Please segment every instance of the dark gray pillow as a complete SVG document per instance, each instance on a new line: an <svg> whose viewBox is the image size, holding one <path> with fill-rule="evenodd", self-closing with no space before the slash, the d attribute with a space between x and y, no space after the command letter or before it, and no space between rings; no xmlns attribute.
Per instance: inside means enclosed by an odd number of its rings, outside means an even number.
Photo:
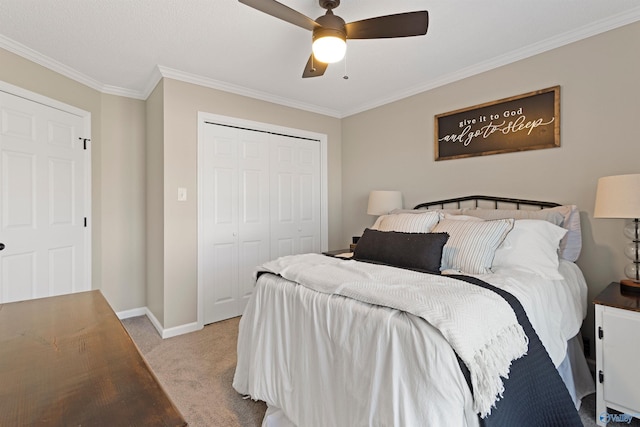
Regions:
<svg viewBox="0 0 640 427"><path fill-rule="evenodd" d="M389 231L385 232L366 228L354 251L353 259L420 271L439 274L440 270L443 248L449 237L449 233L409 233Z"/></svg>

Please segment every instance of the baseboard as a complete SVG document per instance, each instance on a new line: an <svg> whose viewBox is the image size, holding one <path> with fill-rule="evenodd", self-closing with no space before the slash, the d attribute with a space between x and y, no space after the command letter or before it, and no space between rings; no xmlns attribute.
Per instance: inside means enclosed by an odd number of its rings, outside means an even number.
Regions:
<svg viewBox="0 0 640 427"><path fill-rule="evenodd" d="M120 320L139 316L146 315L160 335L164 339L196 331L202 328L195 322L194 322L165 329L159 321L147 307L138 308L117 312L116 315Z"/></svg>
<svg viewBox="0 0 640 427"><path fill-rule="evenodd" d="M139 308L138 308L122 311L116 313L117 316L120 320L135 317L141 316L146 314L148 310L146 307L141 307Z"/></svg>
<svg viewBox="0 0 640 427"><path fill-rule="evenodd" d="M164 339L196 331L200 329L197 322L194 322L170 328L165 329L158 320L149 309L145 307L145 313L162 338Z"/></svg>
<svg viewBox="0 0 640 427"><path fill-rule="evenodd" d="M165 328L161 334L163 339L168 338L196 331L201 329L196 321L191 323L182 325L166 329Z"/></svg>

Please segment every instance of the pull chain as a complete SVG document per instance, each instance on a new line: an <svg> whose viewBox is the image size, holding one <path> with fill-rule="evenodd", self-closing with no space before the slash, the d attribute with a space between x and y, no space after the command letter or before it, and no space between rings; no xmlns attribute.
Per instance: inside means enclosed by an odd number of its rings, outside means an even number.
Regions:
<svg viewBox="0 0 640 427"><path fill-rule="evenodd" d="M349 77L347 74L347 55L345 52L344 63L344 72L343 79L348 81Z"/></svg>

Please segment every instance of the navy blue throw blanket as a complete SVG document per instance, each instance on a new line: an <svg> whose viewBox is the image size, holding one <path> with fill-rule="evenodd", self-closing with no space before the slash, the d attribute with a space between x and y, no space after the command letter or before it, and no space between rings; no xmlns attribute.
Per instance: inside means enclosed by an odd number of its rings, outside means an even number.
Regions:
<svg viewBox="0 0 640 427"><path fill-rule="evenodd" d="M488 417L480 420L480 425L486 427L582 427L583 425L567 389L546 350L532 326L520 302L510 293L476 278L461 275L450 276L493 291L503 297L511 306L529 341L527 354L512 362L508 379L503 379L505 389L502 399L498 401ZM471 389L470 375L466 365L458 358L459 364Z"/></svg>

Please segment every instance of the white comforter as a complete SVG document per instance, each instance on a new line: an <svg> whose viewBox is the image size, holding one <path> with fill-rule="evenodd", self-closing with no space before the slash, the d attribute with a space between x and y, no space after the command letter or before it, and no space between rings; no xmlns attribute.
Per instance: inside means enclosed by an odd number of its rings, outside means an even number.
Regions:
<svg viewBox="0 0 640 427"><path fill-rule="evenodd" d="M238 345L238 363L233 385L237 391L281 409L294 424L300 426L389 426L424 425L473 426L478 424L477 415L473 409L473 400L454 353L438 330L422 319L398 310L372 305L341 296L319 293L276 276L262 275L241 321ZM532 275L511 271L502 271L478 277L515 295L521 302L556 366L563 360L566 349L566 341L577 333L586 313L586 285L581 273L573 263L564 262L560 265L565 281L546 281Z"/></svg>
<svg viewBox="0 0 640 427"><path fill-rule="evenodd" d="M366 303L400 310L422 318L438 330L469 369L474 399L474 408L484 419L504 392L502 377L507 377L511 362L527 353L528 340L512 309L504 299L492 291L454 278L421 273L409 270L353 261L347 261L318 254L310 253L299 255L287 256L265 263L261 269L281 276L286 279L322 293L340 295Z"/></svg>

